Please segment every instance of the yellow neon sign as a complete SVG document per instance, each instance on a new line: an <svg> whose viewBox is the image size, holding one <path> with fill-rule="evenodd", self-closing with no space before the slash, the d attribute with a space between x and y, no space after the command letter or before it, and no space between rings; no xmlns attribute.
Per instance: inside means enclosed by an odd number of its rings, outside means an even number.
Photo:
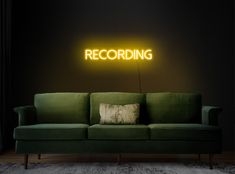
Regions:
<svg viewBox="0 0 235 174"><path fill-rule="evenodd" d="M152 54L152 50L150 49L107 49L85 49L85 60L152 60L153 55Z"/></svg>

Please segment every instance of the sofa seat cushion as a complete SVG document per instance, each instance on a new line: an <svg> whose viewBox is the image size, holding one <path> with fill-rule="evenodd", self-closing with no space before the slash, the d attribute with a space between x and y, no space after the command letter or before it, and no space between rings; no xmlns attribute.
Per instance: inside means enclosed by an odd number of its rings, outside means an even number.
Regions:
<svg viewBox="0 0 235 174"><path fill-rule="evenodd" d="M220 140L221 135L221 131L219 127L200 124L151 124L149 125L148 125L150 129L150 139L157 140L180 140L205 141L209 141Z"/></svg>
<svg viewBox="0 0 235 174"><path fill-rule="evenodd" d="M90 126L88 129L88 139L108 140L144 140L149 139L149 130L148 126L144 125L106 125L97 124Z"/></svg>
<svg viewBox="0 0 235 174"><path fill-rule="evenodd" d="M18 140L77 140L86 139L87 137L87 129L89 125L85 124L34 124L36 125L19 126L15 128L14 133L14 138Z"/></svg>

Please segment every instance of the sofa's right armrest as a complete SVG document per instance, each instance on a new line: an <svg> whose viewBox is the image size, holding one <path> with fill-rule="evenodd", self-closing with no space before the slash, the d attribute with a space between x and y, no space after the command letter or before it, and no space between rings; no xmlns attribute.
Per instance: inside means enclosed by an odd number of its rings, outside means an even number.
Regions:
<svg viewBox="0 0 235 174"><path fill-rule="evenodd" d="M213 106L203 106L202 109L202 124L213 125L218 125L218 117L221 112L222 112L222 108L221 107Z"/></svg>
<svg viewBox="0 0 235 174"><path fill-rule="evenodd" d="M18 115L18 124L19 126L24 125L26 125L35 124L37 120L37 116L36 109L34 106L28 105L29 106L25 106L15 107L14 110Z"/></svg>

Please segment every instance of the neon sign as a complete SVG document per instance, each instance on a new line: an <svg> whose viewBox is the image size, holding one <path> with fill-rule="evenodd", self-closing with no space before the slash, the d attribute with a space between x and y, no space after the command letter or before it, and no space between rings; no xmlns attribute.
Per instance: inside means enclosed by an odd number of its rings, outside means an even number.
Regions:
<svg viewBox="0 0 235 174"><path fill-rule="evenodd" d="M85 60L101 60L105 61L112 60L152 60L153 55L152 54L152 50L150 49L85 49Z"/></svg>

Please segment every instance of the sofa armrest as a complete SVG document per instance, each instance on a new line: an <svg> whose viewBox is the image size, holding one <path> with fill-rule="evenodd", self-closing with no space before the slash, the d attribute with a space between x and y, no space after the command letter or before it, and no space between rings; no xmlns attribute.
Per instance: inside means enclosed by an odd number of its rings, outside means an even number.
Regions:
<svg viewBox="0 0 235 174"><path fill-rule="evenodd" d="M28 105L29 106L25 106L15 107L14 110L17 114L18 112L18 124L19 126L24 125L26 125L35 124L37 120L36 108L34 106Z"/></svg>
<svg viewBox="0 0 235 174"><path fill-rule="evenodd" d="M203 106L202 109L202 124L213 125L218 125L218 117L221 112L222 112L222 108L221 107L213 106Z"/></svg>

